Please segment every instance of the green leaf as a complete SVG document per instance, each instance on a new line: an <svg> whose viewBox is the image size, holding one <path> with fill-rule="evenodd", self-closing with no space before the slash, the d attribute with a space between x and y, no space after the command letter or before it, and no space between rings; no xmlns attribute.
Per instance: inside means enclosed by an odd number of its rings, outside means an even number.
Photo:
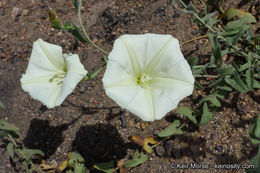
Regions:
<svg viewBox="0 0 260 173"><path fill-rule="evenodd" d="M201 99L198 104L200 105L206 101L210 101L211 103L217 107L220 107L221 105L220 101L217 99L220 98L220 99L225 98L217 92L215 92Z"/></svg>
<svg viewBox="0 0 260 173"><path fill-rule="evenodd" d="M249 169L247 169L247 173L259 173L260 171L260 145L258 148L258 152L255 157L254 157L250 160L250 164L255 166L253 167L255 168Z"/></svg>
<svg viewBox="0 0 260 173"><path fill-rule="evenodd" d="M232 88L231 88L227 86L217 86L216 88L221 90L228 91L228 92L232 91Z"/></svg>
<svg viewBox="0 0 260 173"><path fill-rule="evenodd" d="M7 150L11 158L14 159L14 144L11 142L9 142L7 146Z"/></svg>
<svg viewBox="0 0 260 173"><path fill-rule="evenodd" d="M197 110L193 109L189 107L181 107L177 109L176 112L178 114L182 114L184 115L190 120L194 123L197 124L197 122L196 117L192 115L193 113L197 114L198 113Z"/></svg>
<svg viewBox="0 0 260 173"><path fill-rule="evenodd" d="M260 90L260 82L259 81L254 79L253 86L253 88L259 88Z"/></svg>
<svg viewBox="0 0 260 173"><path fill-rule="evenodd" d="M159 132L159 137L164 137L171 136L177 134L183 134L183 131L179 128L178 127L180 126L180 122L179 120L175 120L174 122L164 129Z"/></svg>
<svg viewBox="0 0 260 173"><path fill-rule="evenodd" d="M260 139L260 118L259 116L256 122L256 129L254 131L254 136ZM259 115L260 117L260 114Z"/></svg>
<svg viewBox="0 0 260 173"><path fill-rule="evenodd" d="M134 158L131 160L130 160L123 164L124 167L128 168L132 168L137 166L147 161L148 156L142 153L138 153L140 152L137 150L134 155Z"/></svg>
<svg viewBox="0 0 260 173"><path fill-rule="evenodd" d="M56 10L49 10L49 19L51 23L51 26L56 29L61 29L62 28L60 20L58 16L57 15Z"/></svg>
<svg viewBox="0 0 260 173"><path fill-rule="evenodd" d="M79 0L72 0L72 2L75 8L78 9L79 4L78 1Z"/></svg>
<svg viewBox="0 0 260 173"><path fill-rule="evenodd" d="M236 83L246 90L248 91L248 89L246 85L242 80L240 77L240 76L235 70L234 76Z"/></svg>
<svg viewBox="0 0 260 173"><path fill-rule="evenodd" d="M76 163L74 169L74 173L85 173L85 165L82 163Z"/></svg>
<svg viewBox="0 0 260 173"><path fill-rule="evenodd" d="M230 44L235 45L238 41L243 35L246 31L250 29L250 26L242 19L234 21L232 21L228 22L224 29L226 31L222 32L222 34L226 39L226 41Z"/></svg>
<svg viewBox="0 0 260 173"><path fill-rule="evenodd" d="M195 82L194 86L198 89L204 89L204 88L196 79Z"/></svg>
<svg viewBox="0 0 260 173"><path fill-rule="evenodd" d="M2 101L0 99L0 108L5 109L5 107Z"/></svg>
<svg viewBox="0 0 260 173"><path fill-rule="evenodd" d="M99 163L94 165L94 168L104 172L107 173L113 173L114 168L113 170L114 162L112 161L108 162Z"/></svg>
<svg viewBox="0 0 260 173"><path fill-rule="evenodd" d="M40 154L38 155L44 156L44 154L41 150L35 149L22 149L21 151L26 157L26 161L29 161L33 155Z"/></svg>
<svg viewBox="0 0 260 173"><path fill-rule="evenodd" d="M223 50L221 50L221 57L226 56L224 55L230 54L236 52L236 51L232 49L227 48Z"/></svg>
<svg viewBox="0 0 260 173"><path fill-rule="evenodd" d="M208 14L201 18L202 21L209 26L212 27L218 22L218 16L212 17L217 13L215 12Z"/></svg>
<svg viewBox="0 0 260 173"><path fill-rule="evenodd" d="M235 89L241 92L245 93L249 91L247 86L246 85L242 80L236 70L234 73L234 79L230 78L231 77L226 77L225 80L227 84L228 84Z"/></svg>
<svg viewBox="0 0 260 173"><path fill-rule="evenodd" d="M187 60L189 64L191 67L192 69L193 66L198 64L199 60L200 59L196 56L193 56L187 59Z"/></svg>
<svg viewBox="0 0 260 173"><path fill-rule="evenodd" d="M246 72L246 81L248 89L251 90L253 89L254 77L254 75L251 69L248 69Z"/></svg>
<svg viewBox="0 0 260 173"><path fill-rule="evenodd" d="M11 131L16 133L20 130L15 126L2 119L0 119L0 130L1 130Z"/></svg>
<svg viewBox="0 0 260 173"><path fill-rule="evenodd" d="M235 70L233 66L231 65L227 65L226 64L222 65L219 69L216 69L216 73L219 74L221 74L221 76L225 76L233 74Z"/></svg>
<svg viewBox="0 0 260 173"><path fill-rule="evenodd" d="M28 164L26 160L25 159L22 163L23 166L26 172L26 173L30 173L30 171L28 167Z"/></svg>
<svg viewBox="0 0 260 173"><path fill-rule="evenodd" d="M250 13L240 10L232 8L229 8L226 12L227 19L229 20L237 16L238 18L246 20L249 23L256 23L256 20L254 16Z"/></svg>
<svg viewBox="0 0 260 173"><path fill-rule="evenodd" d="M218 85L223 82L224 78L225 77L221 76L220 77L212 82L208 87L211 88L217 85Z"/></svg>
<svg viewBox="0 0 260 173"><path fill-rule="evenodd" d="M253 144L260 144L260 115L259 113L257 120L253 120L250 126L250 138Z"/></svg>
<svg viewBox="0 0 260 173"><path fill-rule="evenodd" d="M196 13L196 7L191 3L190 2L187 6L187 10L190 11L192 11Z"/></svg>
<svg viewBox="0 0 260 173"><path fill-rule="evenodd" d="M70 156L70 158L68 162L68 166L70 167L74 167L74 164L80 163L84 163L85 161L83 157L78 153L76 152L72 152Z"/></svg>
<svg viewBox="0 0 260 173"><path fill-rule="evenodd" d="M240 92L245 93L247 92L247 90L240 86L235 80L230 78L231 77L226 77L225 80L227 84L228 84L233 88Z"/></svg>
<svg viewBox="0 0 260 173"><path fill-rule="evenodd" d="M210 113L206 102L204 102L203 107L203 112L200 123L199 124L199 125L203 125L207 124L210 120L212 118L213 114L211 111Z"/></svg>
<svg viewBox="0 0 260 173"><path fill-rule="evenodd" d="M210 62L210 64L215 64L216 62L217 61L218 61L222 62L221 49L221 47L219 42L217 36L213 35L215 34L209 33L209 37L212 48L212 52Z"/></svg>
<svg viewBox="0 0 260 173"><path fill-rule="evenodd" d="M240 66L238 70L240 72L241 72L251 67L251 65L248 61L248 63L246 63Z"/></svg>
<svg viewBox="0 0 260 173"><path fill-rule="evenodd" d="M81 34L78 28L79 27L75 25L71 25L71 24L67 22L67 24L66 22L63 26L63 29L70 33L71 34L78 40L83 43L86 43L87 42Z"/></svg>

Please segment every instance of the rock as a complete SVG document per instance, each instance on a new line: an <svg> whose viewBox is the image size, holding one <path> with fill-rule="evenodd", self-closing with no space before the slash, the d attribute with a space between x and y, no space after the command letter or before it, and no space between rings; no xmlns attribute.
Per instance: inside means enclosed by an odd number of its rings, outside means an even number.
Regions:
<svg viewBox="0 0 260 173"><path fill-rule="evenodd" d="M165 154L165 150L163 146L159 145L160 146L155 147L155 151L158 156L163 157Z"/></svg>
<svg viewBox="0 0 260 173"><path fill-rule="evenodd" d="M222 146L218 145L214 148L219 152L222 152L223 150Z"/></svg>
<svg viewBox="0 0 260 173"><path fill-rule="evenodd" d="M120 116L121 122L122 127L125 128L126 128L126 116L123 112Z"/></svg>
<svg viewBox="0 0 260 173"><path fill-rule="evenodd" d="M21 14L23 15L21 16L26 16L28 14L29 10L25 9L23 9Z"/></svg>
<svg viewBox="0 0 260 173"><path fill-rule="evenodd" d="M84 93L87 89L87 87L86 83L80 83L79 87L79 91L80 93Z"/></svg>
<svg viewBox="0 0 260 173"><path fill-rule="evenodd" d="M20 9L16 7L15 7L13 7L11 14L12 19L15 19L18 15L19 17Z"/></svg>
<svg viewBox="0 0 260 173"><path fill-rule="evenodd" d="M236 110L238 114L238 115L242 115L245 114L244 109L243 111L243 107L242 109L239 105L236 109Z"/></svg>
<svg viewBox="0 0 260 173"><path fill-rule="evenodd" d="M85 50L82 54L82 59L85 59L83 60L87 59L88 55L88 52L86 51Z"/></svg>
<svg viewBox="0 0 260 173"><path fill-rule="evenodd" d="M200 164L201 160L200 157L193 157L194 162Z"/></svg>
<svg viewBox="0 0 260 173"><path fill-rule="evenodd" d="M191 144L190 147L191 152L195 155L199 153L199 147L200 149L199 145L195 144Z"/></svg>
<svg viewBox="0 0 260 173"><path fill-rule="evenodd" d="M173 140L169 140L164 143L164 147L165 149L169 156L174 147L174 141Z"/></svg>
<svg viewBox="0 0 260 173"><path fill-rule="evenodd" d="M155 136L159 136L159 130L154 129L153 132L154 137Z"/></svg>
<svg viewBox="0 0 260 173"><path fill-rule="evenodd" d="M177 159L181 158L182 155L181 148L174 148L171 153L171 154L173 157L173 158Z"/></svg>

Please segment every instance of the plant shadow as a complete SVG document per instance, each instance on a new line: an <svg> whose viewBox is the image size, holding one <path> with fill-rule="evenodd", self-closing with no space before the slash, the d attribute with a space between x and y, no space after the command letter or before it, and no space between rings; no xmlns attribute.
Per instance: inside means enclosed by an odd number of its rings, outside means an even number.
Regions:
<svg viewBox="0 0 260 173"><path fill-rule="evenodd" d="M94 170L93 165L99 163L104 162L108 162L112 160L117 161L125 157L126 156L127 144L126 145L115 127L108 124L95 124L97 125L84 126L80 128L76 134L75 140L73 141L72 146L72 151L77 151L84 157L86 166L91 172L95 172L98 170Z"/></svg>
<svg viewBox="0 0 260 173"><path fill-rule="evenodd" d="M44 152L45 154L44 159L46 159L50 157L56 150L59 145L64 141L64 136L63 138L62 132L68 128L69 124L63 124L56 126L51 126L48 120L43 120L35 118L31 120L30 126L26 137L24 138L23 143L27 148L34 149L38 149Z"/></svg>
<svg viewBox="0 0 260 173"><path fill-rule="evenodd" d="M64 141L63 132L63 131L67 130L69 126L73 124L85 114L93 114L97 112L96 110L88 109L90 108L85 108L80 115L72 120L71 122L55 126L50 125L50 122L47 120L43 120L36 118L32 119L30 123L29 129L27 133L27 136L23 139L23 143L26 148L33 149L38 149L44 152L45 156L40 158L43 159L47 159L52 155L53 155L60 144Z"/></svg>

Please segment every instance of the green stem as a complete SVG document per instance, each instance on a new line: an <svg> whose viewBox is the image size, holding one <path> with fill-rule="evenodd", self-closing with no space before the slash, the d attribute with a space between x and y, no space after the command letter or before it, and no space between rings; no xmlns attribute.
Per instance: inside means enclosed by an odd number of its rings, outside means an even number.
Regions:
<svg viewBox="0 0 260 173"><path fill-rule="evenodd" d="M9 134L7 134L9 138L16 148L17 147L19 146L17 144L11 135Z"/></svg>
<svg viewBox="0 0 260 173"><path fill-rule="evenodd" d="M83 25L83 24L81 16L81 12L82 0L79 0L78 13L79 21L81 26L82 32L83 30L84 35L89 42L90 43L97 49L106 55L108 55L108 52L107 52L95 44L89 37Z"/></svg>
<svg viewBox="0 0 260 173"><path fill-rule="evenodd" d="M150 147L152 148L152 149L156 147L171 137L166 137L164 138L156 144Z"/></svg>
<svg viewBox="0 0 260 173"><path fill-rule="evenodd" d="M192 68L196 69L197 68L201 68L205 66L206 65L196 65L192 66ZM218 66L214 64L210 64L212 65L209 65L205 68L217 68Z"/></svg>
<svg viewBox="0 0 260 173"><path fill-rule="evenodd" d="M107 63L107 59L104 55L104 61L101 67L93 73L94 74L84 76L82 80L90 80L94 78L103 70Z"/></svg>
<svg viewBox="0 0 260 173"><path fill-rule="evenodd" d="M196 75L193 77L199 77L212 78L218 78L220 76L214 75Z"/></svg>

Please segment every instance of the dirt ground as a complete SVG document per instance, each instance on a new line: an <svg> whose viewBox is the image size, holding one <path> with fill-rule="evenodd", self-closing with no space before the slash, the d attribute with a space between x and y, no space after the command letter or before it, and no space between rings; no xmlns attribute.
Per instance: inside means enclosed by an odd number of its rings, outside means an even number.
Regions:
<svg viewBox="0 0 260 173"><path fill-rule="evenodd" d="M109 161L128 160L139 147L128 140L130 135L153 136L176 119L186 121L184 117L178 116L172 111L160 120L152 122L144 122L130 113L124 111L105 95L101 80L103 73L93 80L80 83L71 95L66 99L62 105L53 109L48 109L39 102L31 98L28 93L23 91L20 84L21 75L25 72L32 48L32 44L36 39L41 38L48 42L62 46L64 52L70 52L80 55L81 61L88 71L94 71L100 66L102 54L89 45L81 44L65 32L52 29L48 17L48 9L56 9L58 16L64 21L78 22L75 9L70 0L0 0L0 98L6 107L5 111L0 109L0 117L5 119L19 127L24 138L22 142L25 147L44 150L46 161L55 161L59 163L65 159L69 151L79 151L86 160L86 164L90 172L97 172L92 168L94 163ZM255 92L244 94L234 92L226 97L223 105L215 114L213 118L206 126L196 127L191 124L189 129L186 129L184 135L173 137L157 147L153 153L149 155L148 161L130 171L135 173L200 172L244 172L245 169L235 170L215 169L214 166L218 164L230 164L247 165L257 151L257 147L250 142L249 133L250 120L256 117L260 110L260 91L255 89ZM135 34L150 33L171 34L182 42L189 40L202 34L196 25L192 25L190 21L190 15L183 12L179 4L175 2L171 6L168 0L88 0L83 2L82 14L84 23L91 38L105 50L110 51L116 38L125 33ZM211 50L208 40L204 39L183 46L182 50L186 58L192 55L197 55L201 59L210 57ZM8 154L5 150L3 142L0 141L0 173L24 172L19 164L14 165L10 162ZM210 164L214 168L206 169L173 169L169 166L174 163L189 164L189 163ZM194 100L202 98L206 94L199 90L195 90L193 95L186 98L179 105L192 105ZM226 6L238 8L248 11L253 2L243 3L239 0L230 0ZM205 8L205 1L195 1L200 10Z"/></svg>

